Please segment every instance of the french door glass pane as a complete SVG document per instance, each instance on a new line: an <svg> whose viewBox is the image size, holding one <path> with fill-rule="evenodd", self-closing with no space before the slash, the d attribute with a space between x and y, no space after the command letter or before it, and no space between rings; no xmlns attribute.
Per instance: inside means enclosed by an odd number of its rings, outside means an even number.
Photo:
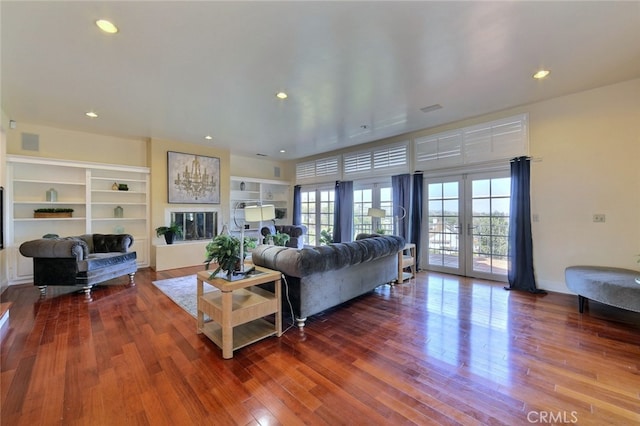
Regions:
<svg viewBox="0 0 640 426"><path fill-rule="evenodd" d="M360 233L372 233L372 218L367 215L368 209L372 207L372 189L363 189L361 190L354 190L354 221L353 219L354 236Z"/></svg>
<svg viewBox="0 0 640 426"><path fill-rule="evenodd" d="M459 231L458 227L460 222L459 215L459 186L458 182L445 182L443 183L432 183L428 185L428 198L429 252L428 261L430 265L455 268L459 268Z"/></svg>
<svg viewBox="0 0 640 426"><path fill-rule="evenodd" d="M507 269L508 232L510 209L509 211L510 178L497 178L493 179L472 180L472 216L471 220L472 238L472 270L478 272L500 275L507 275Z"/></svg>

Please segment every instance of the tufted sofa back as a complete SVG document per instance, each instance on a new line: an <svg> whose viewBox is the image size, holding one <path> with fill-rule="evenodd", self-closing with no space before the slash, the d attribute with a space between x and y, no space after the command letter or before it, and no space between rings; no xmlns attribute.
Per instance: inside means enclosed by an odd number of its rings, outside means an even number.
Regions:
<svg viewBox="0 0 640 426"><path fill-rule="evenodd" d="M351 242L329 244L325 246L309 247L298 249L266 245L261 245L252 251L253 264L280 271L288 276L303 277L311 274L344 268L348 266L366 262L382 257L397 254L405 245L404 239L398 236L386 235L359 239Z"/></svg>

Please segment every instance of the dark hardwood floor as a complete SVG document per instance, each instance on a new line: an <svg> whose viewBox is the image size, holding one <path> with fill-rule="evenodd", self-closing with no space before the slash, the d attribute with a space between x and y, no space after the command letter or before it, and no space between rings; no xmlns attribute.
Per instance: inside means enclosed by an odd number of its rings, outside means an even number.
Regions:
<svg viewBox="0 0 640 426"><path fill-rule="evenodd" d="M1 425L177 425L416 424L477 425L494 424L517 425L535 424L640 425L640 315L592 302L583 316L577 312L577 297L555 293L544 296L504 291L503 284L421 271L415 279L398 286L381 286L374 292L308 319L304 334L292 327L280 338L271 337L236 351L233 359L223 360L219 349L196 331L196 320L160 292L150 281L195 273L201 266L157 273L146 268L137 273L136 286L130 287L124 277L94 290L92 301L68 290L51 288L43 300L33 285L12 286L2 294L2 302L11 302L9 323L4 326L1 354Z"/></svg>

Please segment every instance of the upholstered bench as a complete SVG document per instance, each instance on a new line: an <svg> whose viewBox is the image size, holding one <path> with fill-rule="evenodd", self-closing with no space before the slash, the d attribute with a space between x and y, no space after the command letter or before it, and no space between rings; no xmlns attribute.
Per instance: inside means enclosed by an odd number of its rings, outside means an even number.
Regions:
<svg viewBox="0 0 640 426"><path fill-rule="evenodd" d="M571 266L566 268L565 273L567 287L578 295L579 307L579 312L583 314L585 298L606 304L633 311L640 312L640 285L634 279L640 276L640 272L621 268L590 266Z"/></svg>

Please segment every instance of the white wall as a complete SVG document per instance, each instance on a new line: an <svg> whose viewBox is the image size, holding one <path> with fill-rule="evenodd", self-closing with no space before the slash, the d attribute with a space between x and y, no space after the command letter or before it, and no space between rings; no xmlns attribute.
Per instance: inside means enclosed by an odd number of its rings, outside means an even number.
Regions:
<svg viewBox="0 0 640 426"><path fill-rule="evenodd" d="M539 287L551 290L568 292L564 283L564 270L567 266L584 264L613 266L639 270L636 254L640 254L640 79L579 93L532 105L527 108L530 113L530 139L531 155L543 161L532 163L532 213L538 215L539 221L532 224L534 243L534 264ZM593 214L606 214L606 223L593 223Z"/></svg>

